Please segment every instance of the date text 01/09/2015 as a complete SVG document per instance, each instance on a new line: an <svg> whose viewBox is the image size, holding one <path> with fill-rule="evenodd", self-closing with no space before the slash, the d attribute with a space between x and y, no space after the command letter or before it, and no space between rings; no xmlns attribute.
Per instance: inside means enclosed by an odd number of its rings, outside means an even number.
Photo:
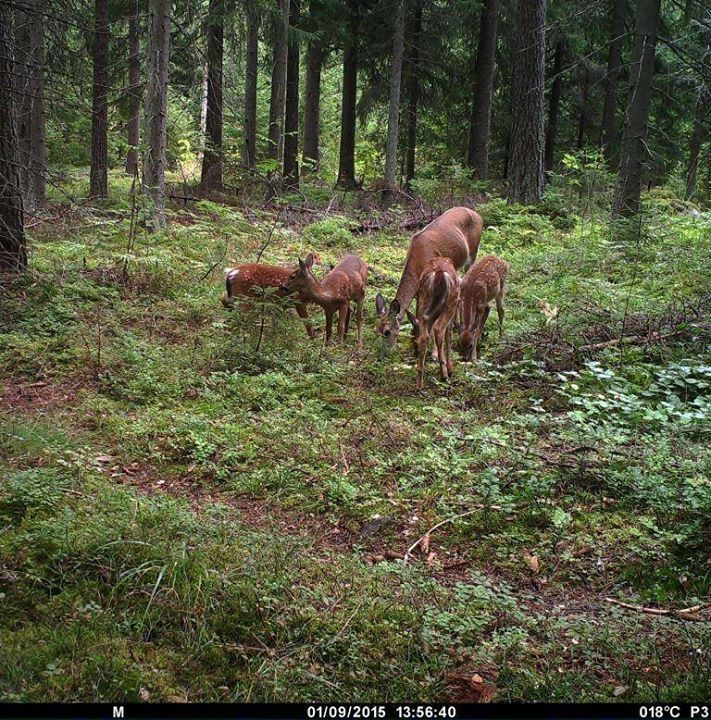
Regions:
<svg viewBox="0 0 711 720"><path fill-rule="evenodd" d="M393 717L403 720L445 720L457 718L457 708L453 705L434 706L430 705L416 705L404 704L391 707L389 713L386 705L335 705L310 705L307 709L307 718L318 720L333 720L342 719L365 720Z"/></svg>

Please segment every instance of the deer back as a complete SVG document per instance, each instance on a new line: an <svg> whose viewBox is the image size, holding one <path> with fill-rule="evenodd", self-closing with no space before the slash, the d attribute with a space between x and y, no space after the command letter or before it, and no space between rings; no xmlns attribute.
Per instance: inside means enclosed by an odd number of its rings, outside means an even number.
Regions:
<svg viewBox="0 0 711 720"><path fill-rule="evenodd" d="M334 299L347 300L354 299L363 293L367 279L367 265L356 255L346 255L324 278L320 284L320 290L333 295Z"/></svg>
<svg viewBox="0 0 711 720"><path fill-rule="evenodd" d="M463 279L461 289L462 301L465 311L469 307L477 307L486 305L504 290L508 274L508 263L495 255L488 255L478 261L468 270Z"/></svg>
<svg viewBox="0 0 711 720"><path fill-rule="evenodd" d="M460 280L453 263L449 258L438 257L431 260L421 275L418 290L420 322L430 323L442 315L455 312L459 297Z"/></svg>
<svg viewBox="0 0 711 720"><path fill-rule="evenodd" d="M431 260L438 257L450 259L455 269L475 260L478 250L484 223L478 213L466 207L455 207L445 212L412 237L409 245L405 266L395 298L403 311L409 304L416 293L421 275Z"/></svg>
<svg viewBox="0 0 711 720"><path fill-rule="evenodd" d="M235 297L248 298L262 296L265 290L274 289L277 296L282 297L288 293L284 291L283 285L294 269L271 265L255 263L249 263L239 265L226 269L226 291L222 299L222 303L226 308L231 308Z"/></svg>
<svg viewBox="0 0 711 720"><path fill-rule="evenodd" d="M292 273L293 268L288 268L256 263L254 264L241 264L227 270L226 277L227 291L233 296L241 295L251 297L260 289L279 288Z"/></svg>

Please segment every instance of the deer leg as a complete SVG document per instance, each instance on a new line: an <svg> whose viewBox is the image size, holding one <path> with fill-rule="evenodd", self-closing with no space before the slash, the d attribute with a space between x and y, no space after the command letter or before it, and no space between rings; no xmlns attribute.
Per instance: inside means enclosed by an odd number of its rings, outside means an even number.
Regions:
<svg viewBox="0 0 711 720"><path fill-rule="evenodd" d="M339 308L338 328L339 336L339 344L343 346L344 342L345 334L349 316L350 314L350 310L349 303L346 303Z"/></svg>
<svg viewBox="0 0 711 720"><path fill-rule="evenodd" d="M478 341L481 329L481 315L479 311L475 309L474 312L474 316L471 325L472 342L471 349L471 359L475 362L478 358Z"/></svg>
<svg viewBox="0 0 711 720"><path fill-rule="evenodd" d="M451 350L452 342L453 323L449 322L445 334L445 349L447 370L450 377L453 375L453 371L452 354Z"/></svg>
<svg viewBox="0 0 711 720"><path fill-rule="evenodd" d="M417 389L421 390L424 383L424 373L425 359L427 352L429 338L427 330L424 326L421 329L417 342L418 351L417 364Z"/></svg>
<svg viewBox="0 0 711 720"><path fill-rule="evenodd" d="M325 332L324 345L329 346L332 333L333 317L333 311L324 310L325 314L325 319L326 325Z"/></svg>
<svg viewBox="0 0 711 720"><path fill-rule="evenodd" d="M298 315L301 319L305 321L304 324L308 335L312 340L315 336L315 334L312 323L310 322L308 313L306 303L300 302L295 303L295 309Z"/></svg>
<svg viewBox="0 0 711 720"><path fill-rule="evenodd" d="M345 334L349 333L348 332L351 318L351 310L350 303L348 303L346 307L347 308L345 322Z"/></svg>
<svg viewBox="0 0 711 720"><path fill-rule="evenodd" d="M356 307L357 338L357 345L358 349L362 349L362 327L364 316L364 297L358 300Z"/></svg>
<svg viewBox="0 0 711 720"><path fill-rule="evenodd" d="M433 327L434 341L438 356L440 368L440 373L443 380L448 380L448 375L446 363L446 359L443 346L443 339L444 332L442 327L439 322Z"/></svg>
<svg viewBox="0 0 711 720"><path fill-rule="evenodd" d="M501 339L503 335L504 314L503 297L503 293L496 296L496 301L497 311L499 323L499 339Z"/></svg>
<svg viewBox="0 0 711 720"><path fill-rule="evenodd" d="M478 317L477 330L474 341L475 343L474 347L477 351L477 355L474 356L476 360L478 353L478 346L481 340L483 332L484 326L489 315L490 309L487 305L484 309L478 312Z"/></svg>

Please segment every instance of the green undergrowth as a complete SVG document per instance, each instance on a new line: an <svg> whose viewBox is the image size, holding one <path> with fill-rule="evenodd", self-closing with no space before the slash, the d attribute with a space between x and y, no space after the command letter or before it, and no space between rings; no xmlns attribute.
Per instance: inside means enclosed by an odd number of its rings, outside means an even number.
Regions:
<svg viewBox="0 0 711 720"><path fill-rule="evenodd" d="M395 227L360 235L354 213L315 216L302 226L286 226L272 210L252 211L205 201L172 210L169 230L129 240L130 184L114 175L108 204L35 229L29 273L4 287L0 317L0 476L0 697L9 700L461 700L461 679L479 672L499 700L675 701L707 698L711 685L711 623L652 616L611 605L604 598L673 609L703 604L711 592L711 448L708 308L711 224L672 208L664 196L646 198L645 225L635 241L611 231L601 211L570 212L554 193L536 208L513 207L494 199L478 207L486 226L480 253L498 253L512 264L504 341L498 343L492 319L478 364L456 363L453 382L443 385L429 362L426 389L417 393L406 326L397 352L388 356L373 329L375 291L393 297L409 237ZM352 331L344 349L310 341L288 301L273 300L227 313L219 303L225 266L258 257L283 265L316 251L318 275L348 251L362 255L370 272L363 352L356 352ZM615 343L587 353L563 351L655 329L671 337L666 343ZM407 565L399 558L427 529L450 517ZM80 193L85 179L78 173L66 180L71 193Z"/></svg>

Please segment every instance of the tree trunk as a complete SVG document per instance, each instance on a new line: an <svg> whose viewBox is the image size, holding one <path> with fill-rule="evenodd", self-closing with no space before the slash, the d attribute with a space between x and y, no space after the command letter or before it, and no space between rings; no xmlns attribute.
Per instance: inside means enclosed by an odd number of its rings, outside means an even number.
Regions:
<svg viewBox="0 0 711 720"><path fill-rule="evenodd" d="M480 19L479 37L474 72L474 82L467 163L474 171L478 179L485 180L488 176L488 151L490 132L491 111L496 45L498 0L486 0Z"/></svg>
<svg viewBox="0 0 711 720"><path fill-rule="evenodd" d="M660 15L661 0L639 0L635 28L635 44L630 65L630 81L628 105L621 144L617 183L613 199L613 217L634 215L638 212L640 205L640 191L646 151L647 126L653 79L656 41Z"/></svg>
<svg viewBox="0 0 711 720"><path fill-rule="evenodd" d="M565 39L561 36L557 41L555 47L553 74L553 81L551 87L549 98L548 119L545 138L545 150L544 167L546 172L551 172L554 166L555 148L558 118L563 80L563 64L565 52Z"/></svg>
<svg viewBox="0 0 711 720"><path fill-rule="evenodd" d="M208 98L208 88L209 64L206 57L203 64L203 72L201 96L199 130L200 144L198 154L198 163L201 168L203 161L207 137L207 120Z"/></svg>
<svg viewBox="0 0 711 720"><path fill-rule="evenodd" d="M156 230L165 227L165 177L167 130L167 102L172 0L149 0L149 35L147 71L148 83L146 98L146 152L144 157L143 190L150 203L152 216L151 229Z"/></svg>
<svg viewBox="0 0 711 720"><path fill-rule="evenodd" d="M602 122L602 143L605 155L609 162L612 158L612 150L615 137L615 133L617 106L617 91L619 74L622 63L622 54L625 36L625 22L627 11L627 0L614 0L611 21L611 41L609 47L607 70L604 80L604 98Z"/></svg>
<svg viewBox="0 0 711 720"><path fill-rule="evenodd" d="M689 143L689 160L687 168L685 198L690 201L693 200L696 193L698 167L700 150L707 132L705 123L706 123L711 103L709 103L709 94L702 89L699 96L697 102L693 128Z"/></svg>
<svg viewBox="0 0 711 720"><path fill-rule="evenodd" d="M281 165L283 154L283 129L285 106L285 92L287 57L287 31L289 11L289 0L277 0L278 13L274 26L274 35L269 122L268 136L269 140L268 157Z"/></svg>
<svg viewBox="0 0 711 720"><path fill-rule="evenodd" d="M514 57L513 109L509 175L509 202L533 203L540 199L544 183L544 109L546 0L518 0L516 20L517 28L517 45Z"/></svg>
<svg viewBox="0 0 711 720"><path fill-rule="evenodd" d="M18 70L17 83L19 98L17 125L21 167L20 171L24 208L27 213L44 207L46 186L46 152L44 114L44 79L45 67L44 22L44 0L31 0L26 4L27 12L17 11L16 15L15 42L20 51L20 57L15 57Z"/></svg>
<svg viewBox="0 0 711 720"><path fill-rule="evenodd" d="M125 168L126 174L135 175L138 168L138 148L140 141L140 117L141 95L140 52L140 13L138 0L130 0L128 20L129 70L129 115L127 125L127 131L128 149Z"/></svg>
<svg viewBox="0 0 711 720"><path fill-rule="evenodd" d="M27 266L27 258L23 219L23 203L19 172L20 158L16 123L15 88L14 40L12 30L12 12L10 3L0 2L0 106L3 110L0 114L0 195L0 271L22 272Z"/></svg>
<svg viewBox="0 0 711 720"><path fill-rule="evenodd" d="M223 186L223 87L224 15L223 0L210 0L208 24L207 55L207 102L205 147L202 164L200 187L201 192L221 191Z"/></svg>
<svg viewBox="0 0 711 720"><path fill-rule="evenodd" d="M245 101L244 140L242 158L244 165L249 168L254 168L256 161L257 109L258 50L259 36L259 29L261 17L256 0L251 0L247 4L246 12L247 18L247 43L245 81Z"/></svg>
<svg viewBox="0 0 711 720"><path fill-rule="evenodd" d="M514 70L514 64L512 61L508 81L509 88L508 99L508 112L504 120L504 147L503 168L502 177L508 180L511 161L512 118L513 114L514 88L514 81L515 77ZM514 37L514 46L516 41Z"/></svg>
<svg viewBox="0 0 711 720"><path fill-rule="evenodd" d="M397 154L398 143L400 106L400 97L404 48L405 12L405 0L397 0L397 6L394 24L393 47L391 63L387 141L386 146L385 169L386 202L392 202L396 189Z"/></svg>
<svg viewBox="0 0 711 720"><path fill-rule="evenodd" d="M406 142L407 146L405 168L405 187L409 190L415 173L415 158L417 138L417 117L420 92L419 69L420 46L422 22L423 0L415 0L414 16L410 60L410 66L408 78L409 90L407 117L407 137Z"/></svg>
<svg viewBox="0 0 711 720"><path fill-rule="evenodd" d="M289 23L293 30L288 41L286 89L286 102L284 128L284 162L283 169L285 186L290 189L299 189L298 144L299 122L299 67L300 61L298 41L295 34L300 18L300 0L291 0L290 4Z"/></svg>
<svg viewBox="0 0 711 720"><path fill-rule="evenodd" d="M95 27L93 44L92 124L90 186L90 197L106 197L108 193L108 100L109 78L109 35L108 0L95 0Z"/></svg>
<svg viewBox="0 0 711 720"><path fill-rule="evenodd" d="M356 118L357 82L359 14L358 0L348 0L349 20L349 31L344 50L341 126L339 162L337 185L349 191L358 187L355 177L355 140Z"/></svg>
<svg viewBox="0 0 711 720"><path fill-rule="evenodd" d="M580 101L578 127L576 147L580 151L584 146L590 123L590 118L589 95L591 80L591 73L587 61L583 60L584 65L581 75Z"/></svg>
<svg viewBox="0 0 711 720"><path fill-rule="evenodd" d="M314 42L309 46L306 56L306 76L303 145L303 155L304 167L310 167L317 171L320 160L319 138L320 134L320 97L321 71L324 55L323 48L319 42Z"/></svg>

